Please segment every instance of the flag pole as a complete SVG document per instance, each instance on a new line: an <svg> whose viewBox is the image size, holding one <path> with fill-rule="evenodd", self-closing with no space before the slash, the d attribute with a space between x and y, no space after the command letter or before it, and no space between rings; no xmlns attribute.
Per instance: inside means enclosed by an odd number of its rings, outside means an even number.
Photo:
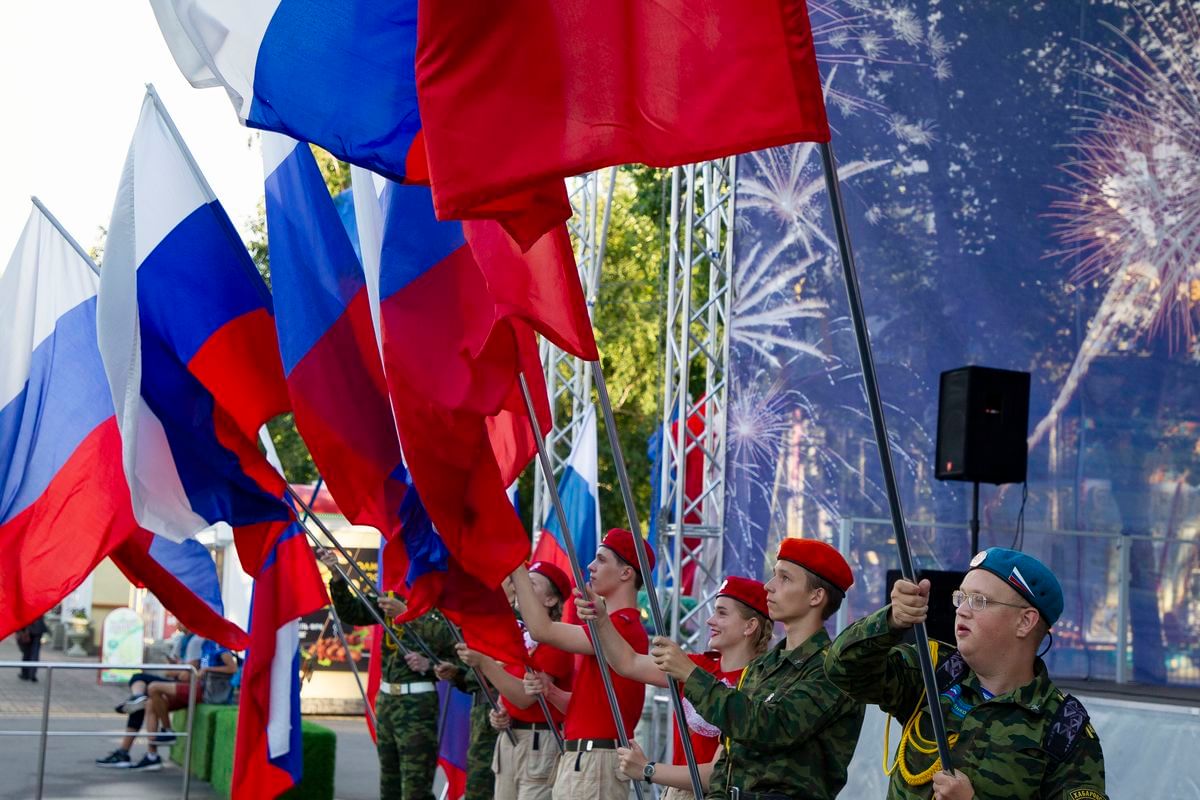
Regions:
<svg viewBox="0 0 1200 800"><path fill-rule="evenodd" d="M519 371L518 378L537 448L539 461L562 534L576 584L581 590L586 583L555 479L531 394L523 371ZM621 747L629 748L629 743L607 661L594 621L588 620L586 625L615 726L618 742ZM633 780L633 786L639 800L643 800L641 781Z"/></svg>
<svg viewBox="0 0 1200 800"><path fill-rule="evenodd" d="M822 142L820 148L827 191L836 233L846 292L854 327L858 352L861 361L864 389L867 397L903 575L906 580L916 582L916 574L909 545L907 530L891 456L888 435L862 299L860 286L851 246L834 155L830 142ZM953 772L951 755L941 708L934 667L929 651L927 627L923 622L913 626L927 704L943 771Z"/></svg>
<svg viewBox="0 0 1200 800"><path fill-rule="evenodd" d="M546 699L541 693L536 696L539 707L556 742L557 747L561 756L565 751L564 742L562 734L555 722ZM527 674L535 674L535 670L527 664L525 668Z"/></svg>
<svg viewBox="0 0 1200 800"><path fill-rule="evenodd" d="M481 668L477 667L470 667L486 699L491 710L497 713L501 710L497 701L492 693L490 685L483 674ZM443 616L443 619L457 644L466 644L462 634L457 627L450 619ZM517 744L515 736L511 728L506 728L505 732L511 744L515 747Z"/></svg>
<svg viewBox="0 0 1200 800"><path fill-rule="evenodd" d="M614 463L631 531L639 544L642 540L642 534L621 445L618 437L615 420L600 361L593 363L592 373L605 420L607 434L613 455ZM685 756L694 793L697 798L704 797L701 779L690 737L682 734L689 730L678 682L669 679L667 683L676 723ZM651 575L651 569L643 547L635 547L640 572L646 579L645 583L649 608L658 635L667 636L665 622Z"/></svg>
<svg viewBox="0 0 1200 800"><path fill-rule="evenodd" d="M37 196L31 196L31 200L34 205L46 218L59 233L84 260L94 273L99 274L99 269L91 257L74 238L66 230L59 221L42 202Z"/></svg>
<svg viewBox="0 0 1200 800"><path fill-rule="evenodd" d="M346 652L347 660L365 705L365 710L374 729L378 728L376 715L368 698L366 689L363 685L359 671L354 659L351 654L342 623L334 605L330 603L329 610L333 623L335 632Z"/></svg>

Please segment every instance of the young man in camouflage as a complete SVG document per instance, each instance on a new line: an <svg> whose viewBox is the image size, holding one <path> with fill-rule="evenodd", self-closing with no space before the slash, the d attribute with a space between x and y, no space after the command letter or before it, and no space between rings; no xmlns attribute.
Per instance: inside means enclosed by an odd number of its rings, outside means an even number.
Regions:
<svg viewBox="0 0 1200 800"><path fill-rule="evenodd" d="M380 767L380 800L432 800L438 748L438 701L433 662L415 650L405 655L388 636L383 639L382 681L376 701L376 741ZM401 626L395 626L391 619L405 612L405 604L399 599L383 597L374 602L375 609L403 641L405 629L421 637L440 660L453 658L455 642L440 613L435 610ZM371 625L377 623L362 601L349 588L337 570L333 570L329 588L334 607L343 623L349 625ZM327 550L320 559L332 569L337 560L336 553ZM412 649L411 637L405 644Z"/></svg>
<svg viewBox="0 0 1200 800"><path fill-rule="evenodd" d="M836 688L825 675L825 656L831 642L823 624L838 608L853 579L849 565L835 549L819 541L790 538L781 543L773 576L765 585L771 619L784 625L786 639L748 664L736 689L725 685L693 662L676 644L663 637L655 637L651 652L662 671L684 683L684 695L700 716L722 731L724 750L714 765L706 797L748 800L833 800L846 783L848 767L858 740L865 709Z"/></svg>
<svg viewBox="0 0 1200 800"><path fill-rule="evenodd" d="M935 656L939 697L953 756L953 772L942 770L932 733L915 646L900 643L905 630L927 618L929 583L896 582L889 606L853 624L839 636L826 661L831 680L862 702L874 704L907 723L896 753L888 797L897 800L932 797L941 800L1002 797L1017 800L1106 800L1102 748L1081 704L1055 687L1036 651L1063 609L1063 595L1057 579L1039 560L1014 550L992 548L975 556L960 589L955 592L957 650L942 645Z"/></svg>
<svg viewBox="0 0 1200 800"><path fill-rule="evenodd" d="M495 795L495 776L492 770L492 762L498 733L491 724L489 718L491 707L473 671L464 669L458 665L443 662L436 667L435 674L439 679L450 681L456 689L472 695L472 705L470 715L470 739L466 761L466 782L463 800L488 800Z"/></svg>

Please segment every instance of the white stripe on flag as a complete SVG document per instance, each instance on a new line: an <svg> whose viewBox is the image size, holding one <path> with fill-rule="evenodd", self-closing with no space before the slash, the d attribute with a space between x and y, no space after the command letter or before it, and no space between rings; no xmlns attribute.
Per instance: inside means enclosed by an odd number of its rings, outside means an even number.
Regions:
<svg viewBox="0 0 1200 800"><path fill-rule="evenodd" d="M293 681L297 679L294 662L294 658L299 646L298 620L292 620L276 630L275 651L271 665L270 688L270 701L267 728L268 754L271 759L289 753L291 737L291 704L293 700Z"/></svg>

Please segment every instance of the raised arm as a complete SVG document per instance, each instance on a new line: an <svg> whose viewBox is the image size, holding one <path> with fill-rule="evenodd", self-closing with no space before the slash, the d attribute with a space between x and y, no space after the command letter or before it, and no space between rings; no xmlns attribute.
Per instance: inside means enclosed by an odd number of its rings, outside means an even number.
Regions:
<svg viewBox="0 0 1200 800"><path fill-rule="evenodd" d="M575 602L580 620L593 622L606 658L611 668L621 676L641 683L665 688L668 684L667 676L659 670L650 656L637 653L614 627L607 613L604 599L586 588L575 590Z"/></svg>
<svg viewBox="0 0 1200 800"><path fill-rule="evenodd" d="M547 644L568 652L592 656L593 651L591 643L582 627L551 620L546 610L539 601L534 590L526 567L520 566L511 576L515 587L520 610L530 636L537 642Z"/></svg>

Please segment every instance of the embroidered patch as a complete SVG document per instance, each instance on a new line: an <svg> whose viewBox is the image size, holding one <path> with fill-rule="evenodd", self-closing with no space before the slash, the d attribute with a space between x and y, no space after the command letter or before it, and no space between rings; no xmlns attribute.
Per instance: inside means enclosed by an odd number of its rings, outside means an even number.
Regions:
<svg viewBox="0 0 1200 800"><path fill-rule="evenodd" d="M987 555L987 551L981 551L974 556L971 560L969 566L973 568L978 566L983 563Z"/></svg>
<svg viewBox="0 0 1200 800"><path fill-rule="evenodd" d="M1008 579L1008 581L1028 595L1034 594L1018 568L1014 566Z"/></svg>
<svg viewBox="0 0 1200 800"><path fill-rule="evenodd" d="M1067 800L1107 800L1102 794L1092 789L1078 789L1070 790L1067 795Z"/></svg>

